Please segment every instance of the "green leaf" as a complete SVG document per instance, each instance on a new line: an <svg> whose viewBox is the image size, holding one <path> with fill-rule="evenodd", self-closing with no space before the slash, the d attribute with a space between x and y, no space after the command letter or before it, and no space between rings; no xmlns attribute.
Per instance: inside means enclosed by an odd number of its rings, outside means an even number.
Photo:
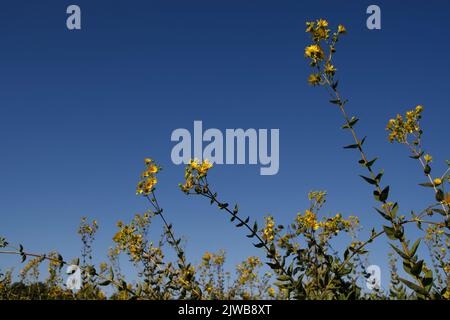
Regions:
<svg viewBox="0 0 450 320"><path fill-rule="evenodd" d="M264 243L260 242L261 243L253 244L256 248L260 248L264 247Z"/></svg>
<svg viewBox="0 0 450 320"><path fill-rule="evenodd" d="M366 166L366 167L370 168L376 161L378 158L374 158L374 159L370 161L365 164Z"/></svg>
<svg viewBox="0 0 450 320"><path fill-rule="evenodd" d="M339 80L336 80L331 86L333 90L336 90L338 86Z"/></svg>
<svg viewBox="0 0 450 320"><path fill-rule="evenodd" d="M412 247L410 251L410 255L413 257L416 253L421 241L421 238L420 238L416 240Z"/></svg>
<svg viewBox="0 0 450 320"><path fill-rule="evenodd" d="M378 191L379 190L374 190L373 193L375 200L380 201L380 196L379 198L380 194Z"/></svg>
<svg viewBox="0 0 450 320"><path fill-rule="evenodd" d="M390 212L391 212L392 216L393 217L395 218L399 208L398 205L398 203L395 203L392 208Z"/></svg>
<svg viewBox="0 0 450 320"><path fill-rule="evenodd" d="M375 181L376 179L379 183L380 182L382 177L384 173L384 170L381 170L379 174L376 176Z"/></svg>
<svg viewBox="0 0 450 320"><path fill-rule="evenodd" d="M344 252L344 260L347 259L347 258L349 254L349 249L347 248Z"/></svg>
<svg viewBox="0 0 450 320"><path fill-rule="evenodd" d="M433 208L432 211L436 212L444 216L447 214L446 211L445 211L442 209L437 208Z"/></svg>
<svg viewBox="0 0 450 320"><path fill-rule="evenodd" d="M408 260L411 258L407 255L401 250L394 245L390 243L389 244L403 259Z"/></svg>
<svg viewBox="0 0 450 320"><path fill-rule="evenodd" d="M421 153L416 155L410 156L410 158L415 159L419 159L424 153L425 152L421 152Z"/></svg>
<svg viewBox="0 0 450 320"><path fill-rule="evenodd" d="M427 187L434 187L434 184L432 183L427 182L425 183L419 183L420 186Z"/></svg>
<svg viewBox="0 0 450 320"><path fill-rule="evenodd" d="M355 149L359 147L359 145L357 144L353 144L345 146L342 148L347 149Z"/></svg>
<svg viewBox="0 0 450 320"><path fill-rule="evenodd" d="M411 273L416 276L419 276L421 274L424 261L423 260L419 260L416 264L415 262L411 269Z"/></svg>
<svg viewBox="0 0 450 320"><path fill-rule="evenodd" d="M427 176L431 171L431 167L427 164L424 168L424 172Z"/></svg>
<svg viewBox="0 0 450 320"><path fill-rule="evenodd" d="M352 117L349 121L349 122L343 125L342 128L343 129L348 129L353 127L359 120L358 118L354 117Z"/></svg>
<svg viewBox="0 0 450 320"><path fill-rule="evenodd" d="M279 266L278 265L274 263L266 262L267 265L273 270L278 270L279 268Z"/></svg>
<svg viewBox="0 0 450 320"><path fill-rule="evenodd" d="M277 280L282 281L290 281L290 277L287 275L279 275L277 278Z"/></svg>
<svg viewBox="0 0 450 320"><path fill-rule="evenodd" d="M377 181L373 179L366 177L362 175L359 176L362 178L367 182L372 185L376 185L377 183Z"/></svg>
<svg viewBox="0 0 450 320"><path fill-rule="evenodd" d="M281 289L288 289L292 286L291 285L290 283L284 283L280 282L276 281L278 282L274 282L274 285L280 288Z"/></svg>
<svg viewBox="0 0 450 320"><path fill-rule="evenodd" d="M340 105L341 104L341 100L337 99L332 99L331 101L330 99L330 103Z"/></svg>
<svg viewBox="0 0 450 320"><path fill-rule="evenodd" d="M383 227L384 231L390 240L396 240L395 235L395 230L393 228L383 225Z"/></svg>
<svg viewBox="0 0 450 320"><path fill-rule="evenodd" d="M111 284L111 280L106 280L104 281L99 283L100 286L106 286L110 284Z"/></svg>
<svg viewBox="0 0 450 320"><path fill-rule="evenodd" d="M366 139L366 135L360 142L361 147L364 143Z"/></svg>
<svg viewBox="0 0 450 320"><path fill-rule="evenodd" d="M253 228L253 232L255 235L258 231L258 225L256 221L255 222Z"/></svg>
<svg viewBox="0 0 450 320"><path fill-rule="evenodd" d="M428 292L423 288L417 285L416 284L409 281L400 277L399 276L399 280L409 287L411 289L418 293L425 295L428 295Z"/></svg>
<svg viewBox="0 0 450 320"><path fill-rule="evenodd" d="M383 202L387 200L389 195L389 186L387 186L381 193L379 197L381 202Z"/></svg>
<svg viewBox="0 0 450 320"><path fill-rule="evenodd" d="M444 200L444 192L440 189L438 189L436 193L436 199L439 203L440 202Z"/></svg>
<svg viewBox="0 0 450 320"><path fill-rule="evenodd" d="M377 208L374 209L385 219L389 221L392 221L392 218L379 209Z"/></svg>
<svg viewBox="0 0 450 320"><path fill-rule="evenodd" d="M221 203L217 205L220 207L218 208L222 209L226 209L229 205L228 203Z"/></svg>
<svg viewBox="0 0 450 320"><path fill-rule="evenodd" d="M425 275L422 280L422 282L425 287L425 288L428 292L430 291L433 284L433 274L431 270L428 270L428 271Z"/></svg>

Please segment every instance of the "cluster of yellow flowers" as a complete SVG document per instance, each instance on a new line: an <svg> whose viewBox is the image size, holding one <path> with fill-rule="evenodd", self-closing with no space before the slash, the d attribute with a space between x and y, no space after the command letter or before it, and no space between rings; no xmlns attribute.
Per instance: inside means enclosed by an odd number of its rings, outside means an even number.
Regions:
<svg viewBox="0 0 450 320"><path fill-rule="evenodd" d="M270 242L274 240L275 234L275 229L274 231L275 224L272 216L267 216L269 217L265 217L265 226L262 233L262 236L265 241Z"/></svg>
<svg viewBox="0 0 450 320"><path fill-rule="evenodd" d="M431 224L427 226L426 232L425 239L430 240L432 239L434 234L441 235L445 234L443 229L445 226L443 223L441 224Z"/></svg>
<svg viewBox="0 0 450 320"><path fill-rule="evenodd" d="M328 29L328 22L322 18L315 21L306 22L306 32L311 34L311 37L314 43L305 48L305 57L310 59L310 65L313 67L317 67L318 71L317 73L310 74L307 81L312 85L318 85L322 84L322 75L323 73L330 77L333 77L337 70L331 63L332 55L335 51L335 44L338 40L339 35L347 32L343 25L339 25L337 31L332 34L330 42L330 29ZM329 54L327 59L323 45L327 46L329 49Z"/></svg>
<svg viewBox="0 0 450 320"><path fill-rule="evenodd" d="M154 163L152 159L148 158L145 159L146 170L142 173L141 178L141 179L138 184L136 192L138 194L142 194L146 196L150 194L154 189L154 187L156 184L158 180L157 181L156 175L161 169L161 167Z"/></svg>
<svg viewBox="0 0 450 320"><path fill-rule="evenodd" d="M119 231L114 235L113 240L116 244L115 250L115 254L119 254L122 250L123 251L130 255L133 261L139 261L143 256L145 249L144 239L142 233L138 230L146 227L150 222L150 215L146 213L142 215L137 214L134 218L130 223L125 225L120 220L117 224Z"/></svg>
<svg viewBox="0 0 450 320"><path fill-rule="evenodd" d="M330 29L326 29L329 25L328 21L323 19L318 19L318 20L310 22L306 22L306 32L310 33L314 42L320 42L321 40L325 40L329 39ZM343 33L345 32L345 28L343 26L339 26L341 27L341 32Z"/></svg>
<svg viewBox="0 0 450 320"><path fill-rule="evenodd" d="M178 270L179 274L179 278L178 278L181 285L183 285L183 286L191 282L191 281L195 275L196 271L194 266L192 265L190 265L185 268L183 268Z"/></svg>
<svg viewBox="0 0 450 320"><path fill-rule="evenodd" d="M182 191L188 194L193 188L199 184L201 178L205 177L210 169L214 166L206 159L202 162L196 159L193 160L191 160L189 166L186 166L185 171L185 177L184 175L185 180L184 184L179 185Z"/></svg>
<svg viewBox="0 0 450 320"><path fill-rule="evenodd" d="M309 210L306 210L304 216L300 213L297 214L296 220L297 226L297 230L302 231L300 230L310 229L317 230L320 226L320 225L317 220L316 215L316 214Z"/></svg>
<svg viewBox="0 0 450 320"><path fill-rule="evenodd" d="M320 45L316 44L314 44L305 48L305 56L309 58L311 58L312 62L315 64L319 61L323 60L325 57L324 51L323 50Z"/></svg>
<svg viewBox="0 0 450 320"><path fill-rule="evenodd" d="M358 217L354 216L350 216L349 215L348 220L342 218L341 214L337 214L335 215L337 216L326 219L326 220L319 223L319 227L322 227L325 233L333 234L337 235L340 231L345 230L349 230L359 224L359 220Z"/></svg>
<svg viewBox="0 0 450 320"><path fill-rule="evenodd" d="M29 260L27 264L20 270L20 277L24 280L31 271L33 278L38 278L39 276L39 265L43 262L45 258L44 256L40 256Z"/></svg>
<svg viewBox="0 0 450 320"><path fill-rule="evenodd" d="M395 141L401 143L408 143L408 134L414 134L420 137L421 133L419 122L423 110L423 106L417 105L415 109L407 112L404 119L402 115L398 114L395 119L390 119L387 125L386 130L390 132L388 139L391 143ZM431 156L428 160L431 161Z"/></svg>
<svg viewBox="0 0 450 320"><path fill-rule="evenodd" d="M205 253L202 258L202 264L200 265L205 266L211 264L218 265L216 266L222 265L225 261L225 252L223 251L219 252L221 253L216 254L208 252L205 252Z"/></svg>
<svg viewBox="0 0 450 320"><path fill-rule="evenodd" d="M47 255L51 260L48 261L48 267L47 269L50 276L50 279L54 279L57 277L57 273L60 267L61 267L61 263L58 258L58 253L54 251L52 251Z"/></svg>
<svg viewBox="0 0 450 320"><path fill-rule="evenodd" d="M316 214L309 210L306 210L304 216L299 212L296 218L296 223L297 233L300 233L306 230L315 230L322 229L323 233L331 235L337 235L340 231L345 230L347 231L359 224L359 219L355 216L349 216L348 220L343 219L342 215L338 213L333 217L324 218L322 221L318 221Z"/></svg>
<svg viewBox="0 0 450 320"><path fill-rule="evenodd" d="M256 271L257 268L262 266L262 264L261 260L257 257L251 257L253 256L249 257L241 264L237 266L237 271L239 276L238 278L238 282L240 285L244 285L250 281L255 280L258 276L257 272Z"/></svg>
<svg viewBox="0 0 450 320"><path fill-rule="evenodd" d="M91 224L88 222L86 217L81 218L81 222L78 230L78 234L92 237L96 232L98 229L98 224L96 220L93 220Z"/></svg>

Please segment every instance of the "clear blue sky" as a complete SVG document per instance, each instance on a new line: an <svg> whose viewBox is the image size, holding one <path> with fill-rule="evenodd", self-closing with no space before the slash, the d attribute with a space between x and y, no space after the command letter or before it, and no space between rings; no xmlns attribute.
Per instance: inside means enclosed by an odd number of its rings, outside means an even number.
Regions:
<svg viewBox="0 0 450 320"><path fill-rule="evenodd" d="M434 172L441 172L445 167L444 160L448 157L450 84L449 72L450 3L446 1L258 1L238 0L118 1L10 1L2 3L0 9L0 207L1 235L34 251L43 252L55 249L70 257L78 256L80 243L75 230L82 215L98 219L100 227L94 252L102 261L111 242L117 220L127 220L146 209L144 200L135 196L135 185L145 156L157 159L164 168L158 186L159 200L178 235L187 236L187 256L196 262L204 251L227 250L231 265L257 252L241 231L234 228L224 216L203 199L186 197L176 187L183 177L183 167L172 165L170 133L177 128L192 128L194 120L202 120L205 128L280 128L280 172L274 176L260 176L258 166L217 166L209 177L222 198L231 203L238 202L242 212L260 220L269 213L282 223L290 222L298 210L307 208L307 193L311 190L328 190L329 196L326 212L358 215L366 229L360 236L364 239L372 226L380 226L381 219L375 211L370 187L358 177L360 170L355 152L343 150L341 146L352 143L349 133L339 129L342 121L337 110L328 104L324 91L307 85L306 80L310 70L302 53L309 40L304 31L304 21L322 17L334 24L343 23L349 32L339 44L336 60L342 93L349 98L349 112L360 116L358 131L369 136L366 145L370 155L380 157L377 168L385 168L384 182L390 183L392 197L404 212L424 208L434 196L416 184L425 180L416 162L408 159L405 148L387 143L384 127L389 118L420 103L424 105L424 143L435 159ZM65 29L66 7L74 2L82 8L82 31L72 32ZM382 9L382 30L370 31L365 26L367 5L376 3ZM386 267L387 250L384 239L372 245L371 262ZM16 259L1 257L0 268L20 265ZM151 231L160 234L160 224L156 222Z"/></svg>

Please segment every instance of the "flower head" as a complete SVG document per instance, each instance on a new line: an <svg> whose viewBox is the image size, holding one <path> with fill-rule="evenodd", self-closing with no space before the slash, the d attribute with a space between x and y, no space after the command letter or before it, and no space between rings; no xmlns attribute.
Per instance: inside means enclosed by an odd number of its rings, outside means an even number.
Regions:
<svg viewBox="0 0 450 320"><path fill-rule="evenodd" d="M340 25L342 24L338 25L338 32L339 34L343 34L347 32L346 28L342 25Z"/></svg>
<svg viewBox="0 0 450 320"><path fill-rule="evenodd" d="M141 179L138 183L136 190L136 194L141 195L141 194L146 196L150 194L154 189L154 187L157 183L158 181L156 177L156 175L161 169L161 167L154 163L152 159L148 158L147 157L144 161L146 169L144 171L141 175Z"/></svg>

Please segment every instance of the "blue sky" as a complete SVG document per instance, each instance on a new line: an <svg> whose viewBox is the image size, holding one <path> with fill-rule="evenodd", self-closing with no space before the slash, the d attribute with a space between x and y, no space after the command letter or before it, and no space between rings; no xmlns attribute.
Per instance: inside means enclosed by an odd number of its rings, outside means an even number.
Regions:
<svg viewBox="0 0 450 320"><path fill-rule="evenodd" d="M280 172L274 176L259 176L259 166L216 166L209 178L222 198L231 203L238 202L242 212L260 220L269 212L280 222L286 223L307 206L307 193L312 190L327 190L329 195L325 212L358 215L366 229L360 236L364 239L372 226L380 226L382 221L373 209L371 190L358 176L361 172L355 152L343 150L341 146L352 143L349 133L339 129L342 121L337 109L329 105L324 90L309 87L306 80L310 70L302 53L309 40L304 31L304 21L324 17L333 25L344 24L349 32L339 44L336 59L342 94L349 99L348 111L360 117L358 132L368 136L366 144L370 156L379 156L378 168L385 168L384 182L391 185L391 196L405 213L423 208L433 200L433 195L416 185L425 179L416 162L409 159L404 147L388 144L384 128L388 118L422 104L426 107L423 122L425 147L435 157L434 172L443 172L448 155L450 83L448 69L450 3L445 1L311 1L198 1L51 1L41 2L17 1L0 4L0 36L2 43L0 54L0 195L1 235L34 251L43 252L55 249L70 257L78 256L80 244L76 231L81 215L98 219L100 227L94 252L102 261L111 242L117 220L129 220L133 215L146 209L144 200L135 196L135 186L145 156L156 158L164 168L158 186L159 200L177 233L187 238L187 255L196 262L204 251L227 250L230 265L258 252L240 230L236 230L224 216L203 199L186 197L176 187L183 177L183 167L172 164L170 133L177 128L193 129L193 120L202 120L204 128L280 128ZM66 7L75 2L82 9L82 31L68 31L65 25ZM366 28L366 7L375 3L382 9L382 30L371 31ZM384 239L373 244L370 262L386 267L387 248ZM0 268L21 266L16 259L1 257ZM160 223L155 221L152 233L160 234Z"/></svg>

